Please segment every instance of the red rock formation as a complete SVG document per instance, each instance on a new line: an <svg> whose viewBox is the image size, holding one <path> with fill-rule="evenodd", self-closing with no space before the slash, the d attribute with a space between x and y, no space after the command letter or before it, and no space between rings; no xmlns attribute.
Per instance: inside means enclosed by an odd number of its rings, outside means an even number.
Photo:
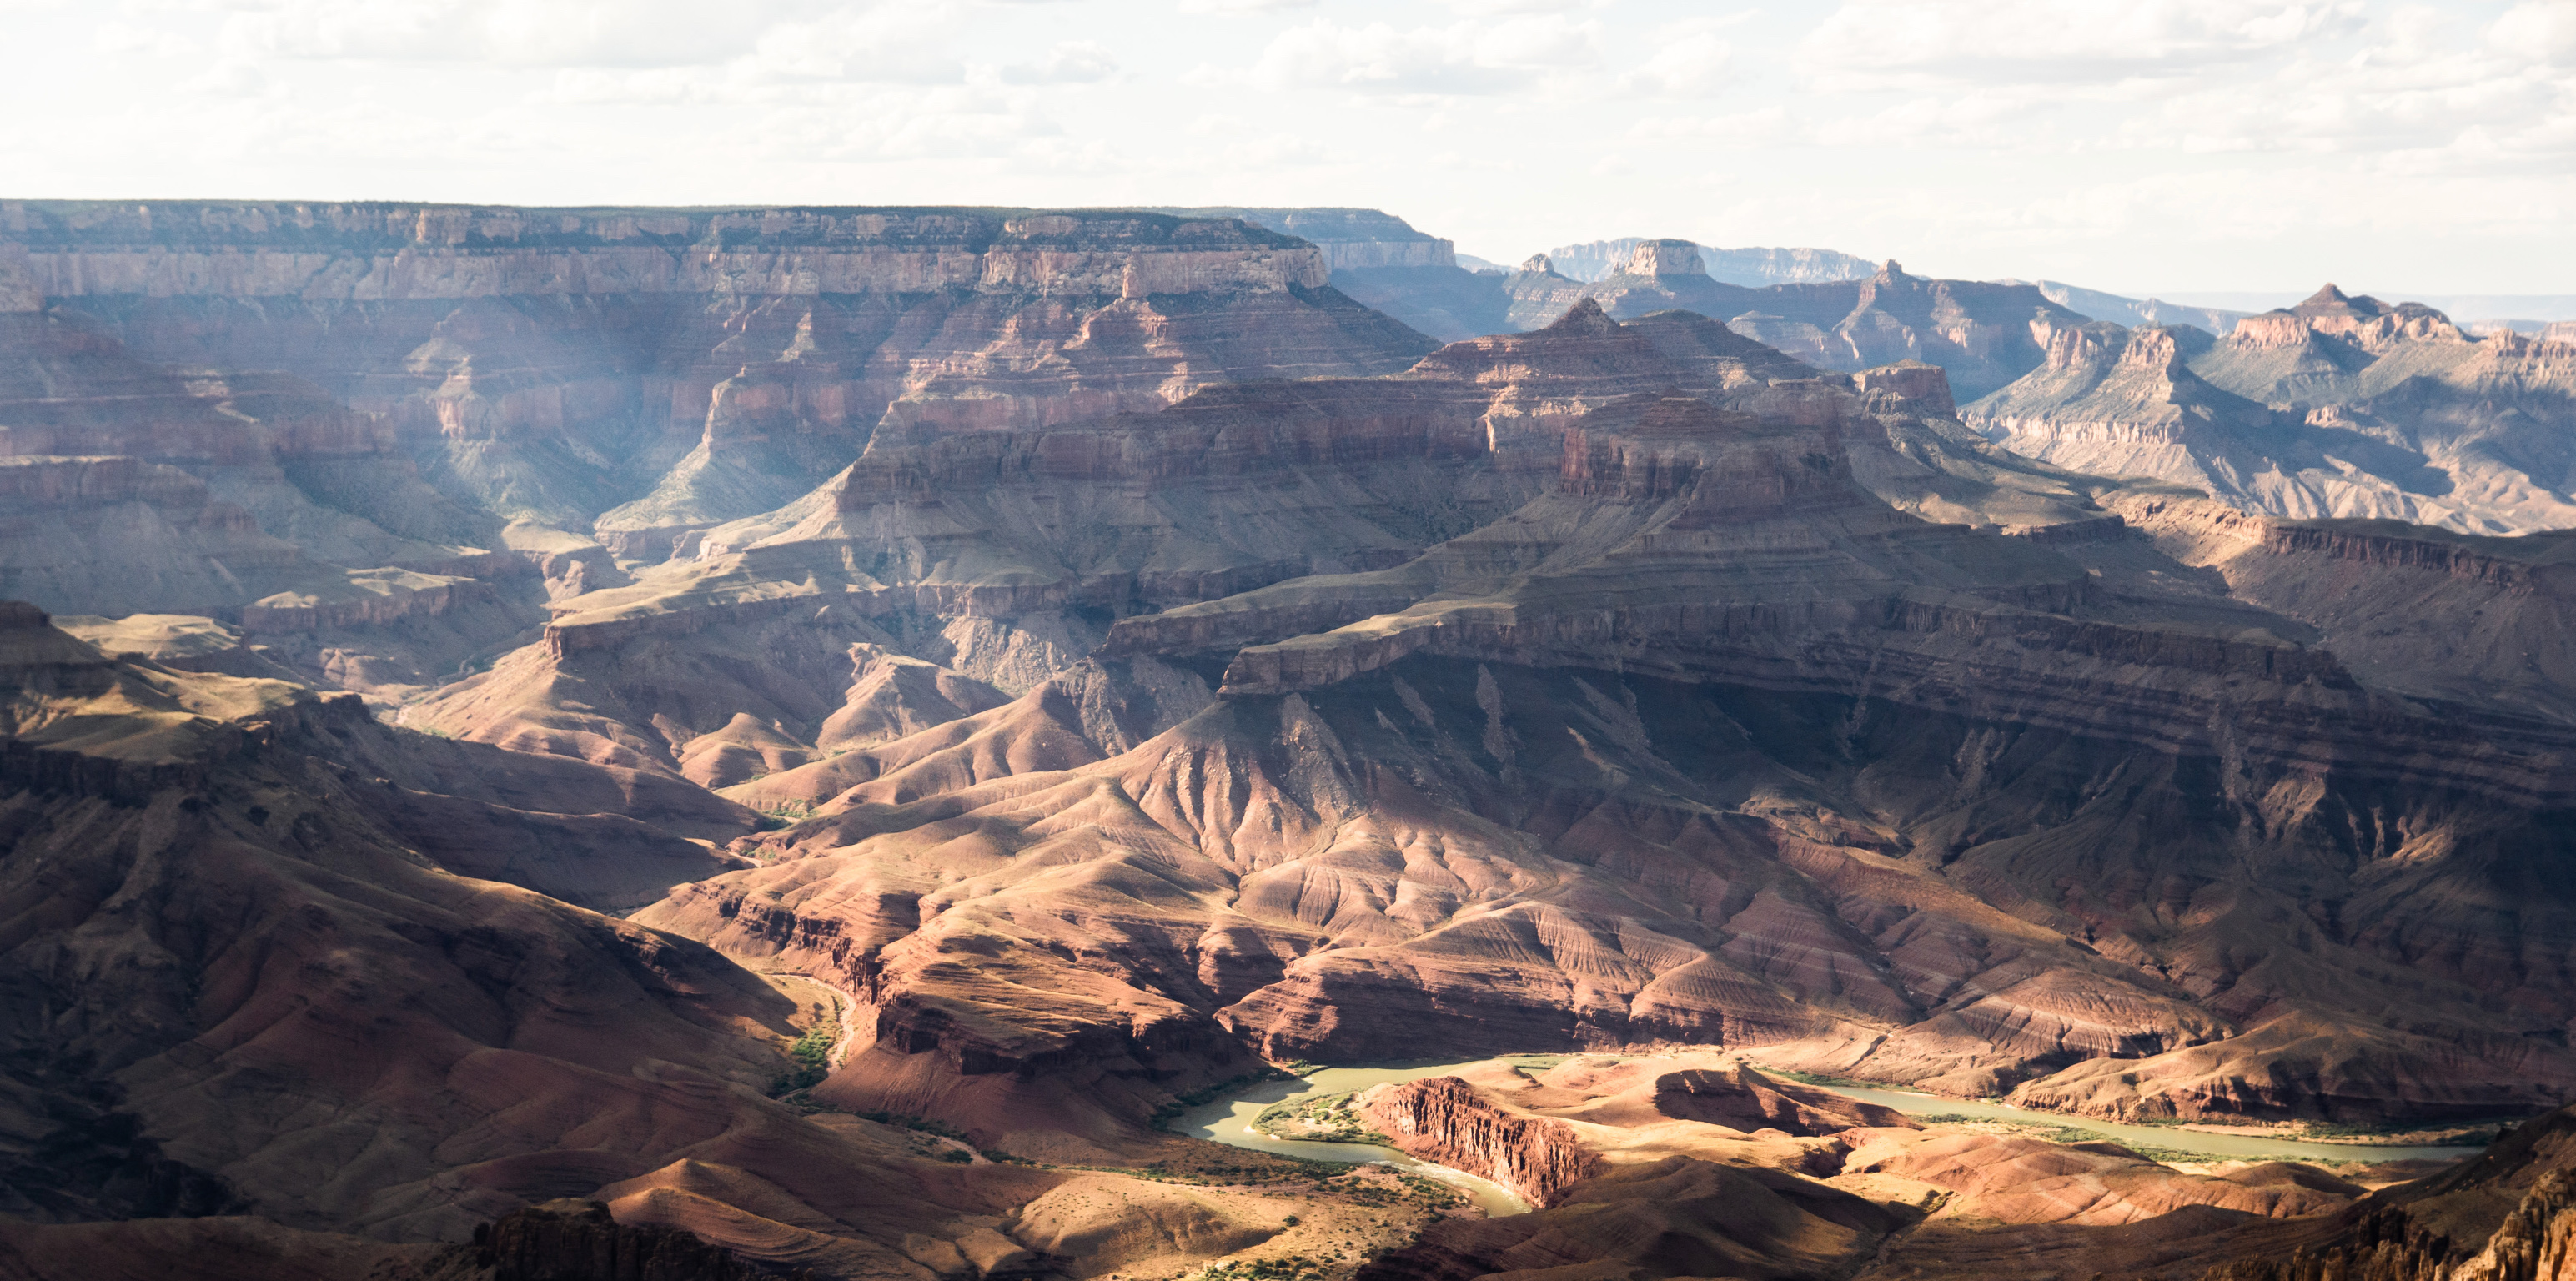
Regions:
<svg viewBox="0 0 2576 1281"><path fill-rule="evenodd" d="M1553 1205L1567 1188L1589 1176L1599 1164L1598 1156L1584 1147L1571 1127L1560 1121L1514 1115L1482 1099L1470 1086L1455 1077L1439 1077L1374 1087L1355 1101L1362 1116L1400 1149L1415 1157L1488 1178L1537 1206Z"/></svg>

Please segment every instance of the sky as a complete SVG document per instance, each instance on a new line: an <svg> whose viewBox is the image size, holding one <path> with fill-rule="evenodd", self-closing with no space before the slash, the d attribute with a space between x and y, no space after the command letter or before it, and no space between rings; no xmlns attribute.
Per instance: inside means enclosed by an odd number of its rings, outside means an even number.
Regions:
<svg viewBox="0 0 2576 1281"><path fill-rule="evenodd" d="M1379 207L1484 258L1510 263L1554 245L1625 235L1680 236L1706 244L1826 246L1947 278L2052 278L2131 294L2312 289L2325 280L2388 293L2576 293L2576 0L2404 4L2357 0L1852 0L1746 6L1627 0L455 0L0 0L0 198L388 199L500 204L1306 205Z"/></svg>

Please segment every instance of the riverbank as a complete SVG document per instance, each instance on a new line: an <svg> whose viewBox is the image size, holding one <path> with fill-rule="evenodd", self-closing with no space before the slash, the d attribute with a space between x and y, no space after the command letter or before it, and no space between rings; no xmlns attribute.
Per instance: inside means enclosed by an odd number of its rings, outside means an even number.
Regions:
<svg viewBox="0 0 2576 1281"><path fill-rule="evenodd" d="M2273 1127L2236 1129L2211 1125L2137 1125L1937 1096L1904 1088L1779 1072L1856 1100L1883 1105L1929 1123L1994 1124L2059 1143L2110 1142L2167 1165L2193 1166L2211 1163L2285 1161L2339 1167L2387 1165L2414 1166L2452 1161L2480 1152L2483 1143L2435 1142L2369 1142L2365 1136L2293 1137ZM1184 1111L1171 1125L1180 1133L1295 1159L1343 1163L1382 1163L1456 1186L1492 1215L1524 1213L1526 1204L1491 1182L1420 1160L1378 1143L1278 1137L1255 1128L1266 1110L1279 1119L1335 1094L1350 1094L1378 1084L1452 1074L1478 1061L1339 1066L1315 1069L1294 1080L1261 1082L1228 1097ZM1656 1056L1536 1054L1495 1057L1534 1072L1573 1058L1620 1062Z"/></svg>
<svg viewBox="0 0 2576 1281"><path fill-rule="evenodd" d="M1385 1164L1404 1174L1434 1179L1457 1190L1490 1217L1525 1213L1530 1207L1513 1193L1486 1179L1420 1160L1388 1146L1372 1143L1277 1138L1256 1128L1262 1113L1284 1102L1353 1093L1378 1084L1447 1075L1480 1060L1452 1063L1417 1063L1316 1069L1297 1079L1257 1083L1234 1095L1182 1111L1167 1124L1175 1132L1232 1146L1300 1160L1345 1164Z"/></svg>

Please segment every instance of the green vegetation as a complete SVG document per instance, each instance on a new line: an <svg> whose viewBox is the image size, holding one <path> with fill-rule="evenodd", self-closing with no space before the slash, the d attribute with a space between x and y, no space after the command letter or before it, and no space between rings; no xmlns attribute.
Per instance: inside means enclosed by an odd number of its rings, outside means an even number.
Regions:
<svg viewBox="0 0 2576 1281"><path fill-rule="evenodd" d="M945 1123L911 1114L899 1114L876 1110L848 1113L875 1122L963 1141L970 1141L964 1132Z"/></svg>
<svg viewBox="0 0 2576 1281"><path fill-rule="evenodd" d="M1278 1258L1219 1263L1201 1270L1197 1275L1210 1281L1321 1281L1330 1262L1310 1259L1302 1255L1286 1255Z"/></svg>
<svg viewBox="0 0 2576 1281"><path fill-rule="evenodd" d="M818 1086L829 1074L829 1053L836 1038L837 1025L817 1024L789 1047L787 1053L796 1066L773 1081L768 1093L774 1099Z"/></svg>
<svg viewBox="0 0 2576 1281"><path fill-rule="evenodd" d="M1467 1198L1461 1192L1437 1180L1412 1174L1399 1174L1392 1188L1380 1181L1361 1177L1330 1183L1326 1189L1340 1193L1356 1204L1377 1208L1411 1204L1436 1212L1463 1204Z"/></svg>
<svg viewBox="0 0 2576 1281"><path fill-rule="evenodd" d="M1188 1109L1215 1101L1246 1086L1272 1080L1291 1079L1291 1073L1265 1066L1256 1071L1183 1094L1157 1108L1150 1120L1155 1129L1169 1130L1168 1123Z"/></svg>
<svg viewBox="0 0 2576 1281"><path fill-rule="evenodd" d="M1273 1138L1314 1142L1386 1144L1386 1137L1364 1128L1352 1105L1354 1092L1299 1096L1270 1105L1252 1121L1253 1130Z"/></svg>
<svg viewBox="0 0 2576 1281"><path fill-rule="evenodd" d="M1059 1165L1050 1168L1102 1171L1167 1183L1198 1185L1219 1184L1276 1184L1309 1181L1322 1191L1327 1181L1344 1176L1361 1167L1356 1164L1280 1156L1208 1142L1192 1143L1194 1154L1191 1158L1158 1160L1144 1167Z"/></svg>

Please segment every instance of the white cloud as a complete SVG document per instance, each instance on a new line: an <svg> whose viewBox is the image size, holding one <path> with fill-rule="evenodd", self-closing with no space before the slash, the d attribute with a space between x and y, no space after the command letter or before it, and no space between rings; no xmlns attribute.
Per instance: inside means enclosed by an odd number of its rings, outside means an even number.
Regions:
<svg viewBox="0 0 2576 1281"><path fill-rule="evenodd" d="M733 0L716 22L696 0L283 0L271 7L231 13L222 28L225 48L236 56L403 61L472 61L537 67L592 66L643 68L718 64L752 51L782 28L801 27L820 32L875 23L903 24L917 6L807 3L803 0Z"/></svg>
<svg viewBox="0 0 2576 1281"><path fill-rule="evenodd" d="M811 20L783 24L761 35L752 58L742 68L743 74L758 77L924 83L953 80L962 76L962 65L946 51L960 24L951 5L890 3L842 9Z"/></svg>
<svg viewBox="0 0 2576 1281"><path fill-rule="evenodd" d="M1719 33L1736 21L1703 19L1667 26L1657 32L1652 55L1620 79L1620 87L1630 92L1665 97L1711 97L1739 84L1740 78L1729 74L1735 47Z"/></svg>
<svg viewBox="0 0 2576 1281"><path fill-rule="evenodd" d="M101 24L93 31L92 44L101 53L112 55L140 54L161 57L181 56L196 51L197 44L185 35L162 24L124 21L120 19L112 19Z"/></svg>
<svg viewBox="0 0 2576 1281"><path fill-rule="evenodd" d="M1852 0L1802 40L1798 57L1814 94L1844 109L1815 115L1808 133L1818 145L1858 149L1897 146L1985 149L2002 154L2163 151L2182 155L2281 152L2360 156L2385 173L2563 165L2576 158L2576 81L2551 69L2563 46L2576 43L2576 0L2521 4L2483 29L2454 10L2408 5L2367 14L2353 2L2283 4L2260 0L2006 0L1895 4L1885 0Z"/></svg>
<svg viewBox="0 0 2576 1281"><path fill-rule="evenodd" d="M1064 131L1027 93L972 85L925 88L889 88L833 97L823 101L782 103L761 118L754 133L756 150L764 158L863 162L976 160L1013 157L1031 152L1037 143L1055 141Z"/></svg>
<svg viewBox="0 0 2576 1281"><path fill-rule="evenodd" d="M1785 108L1773 106L1750 111L1699 117L1651 116L1639 118L1629 129L1629 137L1640 140L1689 141L1736 150L1783 145L1801 140Z"/></svg>
<svg viewBox="0 0 2576 1281"><path fill-rule="evenodd" d="M1800 43L1800 64L1843 88L1960 80L2078 82L2120 77L2157 77L2191 73L2357 27L2364 10L2355 0L2333 2L2258 0L1848 0Z"/></svg>
<svg viewBox="0 0 2576 1281"><path fill-rule="evenodd" d="M1935 274L2050 276L2123 289L2283 288L2372 276L2427 290L2576 291L2560 245L2576 193L2576 0L1846 0L1720 15L1758 0L1687 6L1582 0L1425 0L1373 6L1293 0L1112 0L1003 6L990 0L748 0L711 11L699 0L430 0L0 0L11 38L30 50L0 80L0 143L13 186L29 194L116 197L137 189L543 203L1331 204L1380 206L1505 261L1542 246L1652 226L1720 244L1816 244L1888 254ZM1758 176L1745 172L1744 149L1765 148Z"/></svg>
<svg viewBox="0 0 2576 1281"><path fill-rule="evenodd" d="M1044 58L1035 62L1007 64L1000 71L1001 80L1012 84L1096 83L1113 78L1120 70L1116 59L1107 48L1091 40L1056 44Z"/></svg>
<svg viewBox="0 0 2576 1281"><path fill-rule="evenodd" d="M180 88L186 92L217 97L240 98L273 97L284 95L285 87L256 68L239 62L224 61L213 64L197 75L182 82Z"/></svg>
<svg viewBox="0 0 2576 1281"><path fill-rule="evenodd" d="M1605 0L1434 0L1444 7L1463 16L1485 17L1524 14L1561 13L1601 7Z"/></svg>
<svg viewBox="0 0 2576 1281"><path fill-rule="evenodd" d="M2507 13L2482 35L2426 11L2400 11L2374 29L2359 51L2340 59L2293 58L2265 77L2217 79L2163 102L2156 113L2128 124L2131 140L2176 141L2187 151L2338 153L2369 158L2371 166L2392 173L2428 173L2448 170L2563 171L2576 160L2576 80L2550 69L2556 16L2529 4Z"/></svg>
<svg viewBox="0 0 2576 1281"><path fill-rule="evenodd" d="M1198 14L1241 14L1311 8L1318 4L1320 0L1180 0L1180 12Z"/></svg>
<svg viewBox="0 0 2576 1281"><path fill-rule="evenodd" d="M1251 80L1269 89L1342 87L1370 93L1413 95L1496 95L1536 91L1550 75L1589 66L1599 61L1597 24L1548 15L1401 29L1382 22L1352 28L1320 19L1276 35L1250 70Z"/></svg>
<svg viewBox="0 0 2576 1281"><path fill-rule="evenodd" d="M2562 67L2576 66L2576 0L2541 0L2517 5L2499 17L2487 34L2487 42L2499 53L2509 57L2534 59Z"/></svg>
<svg viewBox="0 0 2576 1281"><path fill-rule="evenodd" d="M1873 113L1818 121L1809 134L1820 145L1850 148L1897 145L1915 147L1972 148L2006 147L2033 141L2033 120L2047 109L2045 103L2023 93L1962 93L1913 96Z"/></svg>

